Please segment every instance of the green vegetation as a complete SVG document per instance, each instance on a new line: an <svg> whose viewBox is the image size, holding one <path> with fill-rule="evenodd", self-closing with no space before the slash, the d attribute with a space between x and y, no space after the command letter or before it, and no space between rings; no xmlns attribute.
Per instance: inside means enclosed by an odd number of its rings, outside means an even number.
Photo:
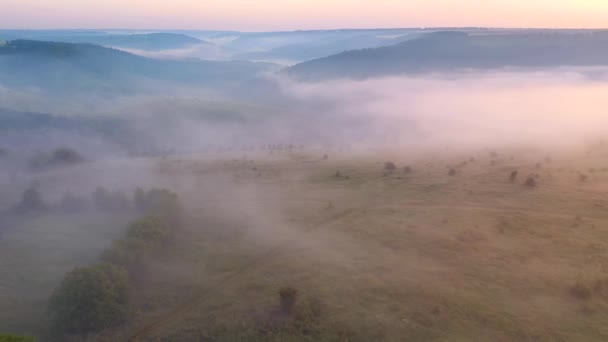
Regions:
<svg viewBox="0 0 608 342"><path fill-rule="evenodd" d="M26 336L21 336L9 334L0 334L0 342L33 342L35 341L34 337Z"/></svg>
<svg viewBox="0 0 608 342"><path fill-rule="evenodd" d="M95 332L121 324L126 320L128 312L128 283L125 271L112 265L103 263L86 268L78 268L68 273L57 290L52 295L49 302L49 309L51 325L54 331L71 334L86 334Z"/></svg>
<svg viewBox="0 0 608 342"><path fill-rule="evenodd" d="M48 311L53 333L61 336L66 334L83 335L94 333L123 324L128 320L130 281L140 280L145 274L145 264L147 259L164 248L177 227L168 225L177 223L178 208L177 195L165 189L153 189L148 192L138 189L137 193L140 206L148 215L130 224L124 238L115 240L111 248L102 254L102 262L87 268L78 268L68 273L49 301ZM95 193L96 199L111 200L105 198L105 190L98 188Z"/></svg>

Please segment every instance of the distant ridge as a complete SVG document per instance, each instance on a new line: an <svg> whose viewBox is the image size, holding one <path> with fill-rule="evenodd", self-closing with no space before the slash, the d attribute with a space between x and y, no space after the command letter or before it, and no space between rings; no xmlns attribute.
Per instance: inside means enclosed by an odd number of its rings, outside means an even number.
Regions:
<svg viewBox="0 0 608 342"><path fill-rule="evenodd" d="M494 31L486 34L480 33L473 34L457 31L444 31L427 34L419 38L390 46L371 49L354 50L298 64L288 69L287 73L297 79L312 80L338 78L364 78L399 74L478 69L495 69L509 67L527 67L531 68L565 66L599 66L608 65L608 31L591 31L575 32L565 31L527 32L506 32Z"/></svg>
<svg viewBox="0 0 608 342"><path fill-rule="evenodd" d="M231 82L246 80L261 72L276 67L269 63L263 63L232 61L208 61L196 59L180 60L164 60L148 58L115 49L95 45L26 40L13 40L0 45L0 84L12 86L33 86L50 90L59 89L67 90L119 92L136 89L140 86L147 86L155 80L194 85L219 85Z"/></svg>

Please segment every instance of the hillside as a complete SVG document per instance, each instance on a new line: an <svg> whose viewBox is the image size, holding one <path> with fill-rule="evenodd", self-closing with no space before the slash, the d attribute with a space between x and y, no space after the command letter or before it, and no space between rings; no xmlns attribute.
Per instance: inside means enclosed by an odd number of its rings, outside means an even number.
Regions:
<svg viewBox="0 0 608 342"><path fill-rule="evenodd" d="M474 34L452 31L431 33L420 38L390 46L373 49L353 50L328 57L302 63L288 69L290 75L300 79L363 78L396 74L477 69L496 69L510 67L523 67L538 68L564 66L595 66L608 64L608 33L604 31L575 33L554 31L538 32Z"/></svg>
<svg viewBox="0 0 608 342"><path fill-rule="evenodd" d="M225 85L226 83L248 79L263 71L273 68L272 64L265 63L205 61L196 59L182 60L161 60L142 57L114 49L88 44L79 44L22 40L13 40L0 47L0 83L9 86L36 87L51 90L68 90L110 92L132 91L142 87L148 87L155 81L168 81L181 84L196 85Z"/></svg>
<svg viewBox="0 0 608 342"><path fill-rule="evenodd" d="M154 33L128 34L88 31L0 31L0 39L13 40L21 39L69 43L84 43L100 45L110 47L115 47L153 51L168 49L178 49L200 44L211 45L209 43L187 35L178 33L166 33L162 32Z"/></svg>

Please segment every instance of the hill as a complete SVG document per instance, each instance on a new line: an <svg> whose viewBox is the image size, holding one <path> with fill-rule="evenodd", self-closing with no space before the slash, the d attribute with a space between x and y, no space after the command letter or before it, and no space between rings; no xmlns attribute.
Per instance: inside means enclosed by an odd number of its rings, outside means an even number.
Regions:
<svg viewBox="0 0 608 342"><path fill-rule="evenodd" d="M604 31L591 32L549 31L530 31L501 33L495 31L485 34L475 34L453 31L445 31L428 34L422 37L391 46L372 49L354 50L323 58L302 63L288 69L289 74L299 79L362 78L409 73L418 73L475 69L496 69L510 67L519 67L538 68L564 66L595 66L608 64L608 33Z"/></svg>
<svg viewBox="0 0 608 342"><path fill-rule="evenodd" d="M181 33L167 33L163 32L153 33L122 33L91 31L64 31L53 30L49 31L0 31L0 39L11 40L21 39L69 43L86 43L100 45L108 47L114 47L155 51L170 49L177 49L184 48L195 45L211 45L210 43Z"/></svg>
<svg viewBox="0 0 608 342"><path fill-rule="evenodd" d="M169 82L199 86L206 85L220 86L232 82L248 79L263 71L273 68L272 64L267 63L207 61L195 59L181 60L162 60L147 58L110 48L89 44L80 44L23 40L12 40L0 46L0 84L7 86L37 87L50 90L110 92L127 92L151 86L156 81Z"/></svg>

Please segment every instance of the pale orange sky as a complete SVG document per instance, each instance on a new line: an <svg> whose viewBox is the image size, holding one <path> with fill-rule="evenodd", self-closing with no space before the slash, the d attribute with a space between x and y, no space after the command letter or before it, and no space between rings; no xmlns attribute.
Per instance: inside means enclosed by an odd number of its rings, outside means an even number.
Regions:
<svg viewBox="0 0 608 342"><path fill-rule="evenodd" d="M145 29L210 29L254 31L271 30L391 27L466 26L509 27L592 28L608 27L608 0L0 0L0 28L122 28Z"/></svg>

